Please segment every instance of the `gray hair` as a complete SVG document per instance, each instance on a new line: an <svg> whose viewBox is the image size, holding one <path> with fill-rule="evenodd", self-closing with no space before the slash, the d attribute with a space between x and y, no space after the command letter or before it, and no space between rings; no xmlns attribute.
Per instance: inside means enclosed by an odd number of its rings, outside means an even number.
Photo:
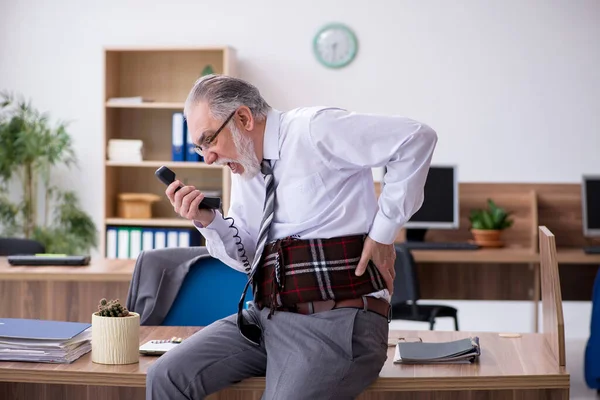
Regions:
<svg viewBox="0 0 600 400"><path fill-rule="evenodd" d="M191 90L186 101L184 109L184 115L187 119L192 107L201 101L207 101L212 117L223 120L227 118L232 112L241 106L247 106L256 120L261 121L265 119L269 110L271 108L261 95L258 89L251 84L241 79L225 75L221 75L211 74L200 78L196 81Z"/></svg>

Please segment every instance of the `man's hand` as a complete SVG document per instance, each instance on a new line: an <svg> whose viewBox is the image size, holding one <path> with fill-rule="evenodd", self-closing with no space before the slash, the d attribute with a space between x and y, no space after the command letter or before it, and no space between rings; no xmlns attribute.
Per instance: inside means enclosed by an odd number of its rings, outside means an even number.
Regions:
<svg viewBox="0 0 600 400"><path fill-rule="evenodd" d="M393 281L396 275L394 267L396 252L393 244L388 245L377 242L367 236L364 245L360 260L356 270L356 275L361 276L366 270L369 260L372 260L384 279L390 295L393 293Z"/></svg>
<svg viewBox="0 0 600 400"><path fill-rule="evenodd" d="M165 192L174 208L175 212L187 219L200 222L204 226L210 225L215 215L213 211L208 209L198 209L199 205L205 197L204 194L192 186L183 186L180 181L176 180L167 187ZM175 192L180 185L184 187Z"/></svg>

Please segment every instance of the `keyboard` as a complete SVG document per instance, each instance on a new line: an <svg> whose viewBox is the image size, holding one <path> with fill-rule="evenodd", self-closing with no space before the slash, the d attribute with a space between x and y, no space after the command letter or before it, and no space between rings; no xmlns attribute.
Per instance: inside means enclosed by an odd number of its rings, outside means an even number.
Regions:
<svg viewBox="0 0 600 400"><path fill-rule="evenodd" d="M90 256L57 256L23 255L13 255L8 257L8 261L10 265L15 266L85 266L89 264L90 260Z"/></svg>
<svg viewBox="0 0 600 400"><path fill-rule="evenodd" d="M583 248L585 254L600 254L600 246L587 246Z"/></svg>
<svg viewBox="0 0 600 400"><path fill-rule="evenodd" d="M473 243L463 242L412 242L408 241L403 243L406 248L410 250L473 250L480 249L478 245Z"/></svg>

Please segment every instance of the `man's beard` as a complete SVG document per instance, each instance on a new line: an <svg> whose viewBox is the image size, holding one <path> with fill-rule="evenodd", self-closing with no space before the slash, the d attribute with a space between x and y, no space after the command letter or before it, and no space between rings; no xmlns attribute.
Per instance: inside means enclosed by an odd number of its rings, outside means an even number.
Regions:
<svg viewBox="0 0 600 400"><path fill-rule="evenodd" d="M250 137L242 133L234 123L231 123L230 129L235 147L238 154L238 160L228 159L221 159L216 163L219 165L225 165L230 162L239 164L243 167L244 171L240 176L245 180L249 180L255 177L261 170L260 164L256 156L254 149L254 144Z"/></svg>

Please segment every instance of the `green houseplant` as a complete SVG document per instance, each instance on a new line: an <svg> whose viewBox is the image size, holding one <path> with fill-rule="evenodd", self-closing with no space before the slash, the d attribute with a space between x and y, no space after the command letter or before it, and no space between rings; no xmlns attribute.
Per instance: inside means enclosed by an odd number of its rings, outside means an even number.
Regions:
<svg viewBox="0 0 600 400"><path fill-rule="evenodd" d="M92 362L102 364L130 364L139 362L139 336L140 318L139 314L128 310L120 303L119 299L109 300L102 298L98 306L98 310L92 314Z"/></svg>
<svg viewBox="0 0 600 400"><path fill-rule="evenodd" d="M501 207L497 206L493 200L487 199L487 209L478 209L472 210L469 218L471 225L471 231L473 235L475 243L483 247L499 247L503 246L501 235L502 231L512 226L514 221L510 217L510 213L505 210Z"/></svg>
<svg viewBox="0 0 600 400"><path fill-rule="evenodd" d="M4 92L0 94L0 236L19 237L37 240L44 245L48 253L82 254L89 253L90 249L97 247L98 235L96 227L91 217L79 208L78 199L75 192L62 189L52 183L52 170L61 166L71 167L77 163L67 125L63 122L52 125L48 115L41 113L28 102L10 93Z"/></svg>

